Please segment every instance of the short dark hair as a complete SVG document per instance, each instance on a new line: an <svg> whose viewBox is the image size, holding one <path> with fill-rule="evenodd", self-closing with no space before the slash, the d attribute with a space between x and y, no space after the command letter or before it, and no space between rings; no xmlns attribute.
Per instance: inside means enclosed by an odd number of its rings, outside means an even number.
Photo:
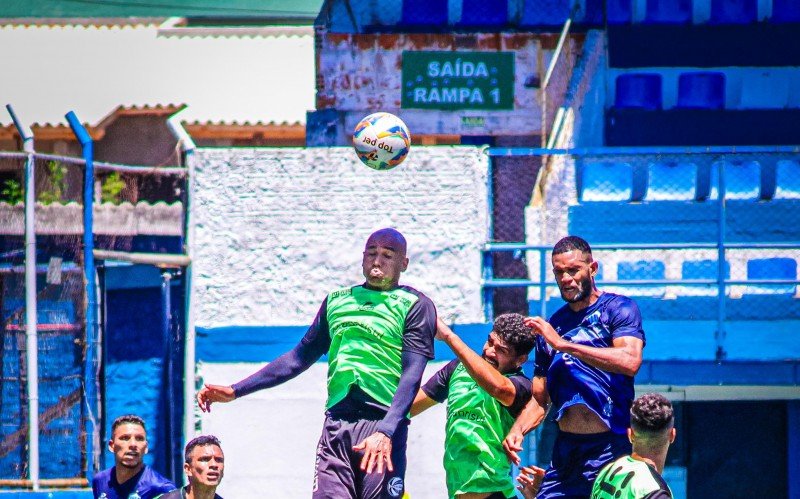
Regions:
<svg viewBox="0 0 800 499"><path fill-rule="evenodd" d="M531 328L524 324L524 318L521 314L515 313L507 313L499 316L494 320L493 329L497 336L514 349L516 355L521 355L528 354L532 349L535 343L535 338Z"/></svg>
<svg viewBox="0 0 800 499"><path fill-rule="evenodd" d="M111 433L113 434L117 427L124 424L133 424L141 426L146 432L146 426L144 420L140 417L131 413L126 415L120 416L113 421L111 429Z"/></svg>
<svg viewBox="0 0 800 499"><path fill-rule="evenodd" d="M215 445L221 449L221 442L216 436L212 435L203 435L196 437L187 443L185 450L184 457L186 463L191 463L191 455L192 451L195 447L202 446Z"/></svg>
<svg viewBox="0 0 800 499"><path fill-rule="evenodd" d="M636 399L633 403L630 411L631 417L631 428L636 432L642 432L650 434L659 434L671 428L674 423L674 413L672 405L668 399L662 395L657 393L646 393Z"/></svg>
<svg viewBox="0 0 800 499"><path fill-rule="evenodd" d="M578 236L570 235L559 240L554 246L552 251L552 255L556 255L575 250L580 251L585 254L591 256L592 251L588 242Z"/></svg>

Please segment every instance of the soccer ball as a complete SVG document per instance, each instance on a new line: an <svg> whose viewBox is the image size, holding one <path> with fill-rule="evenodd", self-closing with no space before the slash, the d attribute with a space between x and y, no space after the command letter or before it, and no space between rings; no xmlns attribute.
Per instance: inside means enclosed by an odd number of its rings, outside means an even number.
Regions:
<svg viewBox="0 0 800 499"><path fill-rule="evenodd" d="M378 112L367 116L360 121L355 128L353 135L353 145L360 160L369 167L378 170L387 170L398 166L407 157L410 147L410 134L406 126L401 119L391 113L383 112Z"/></svg>

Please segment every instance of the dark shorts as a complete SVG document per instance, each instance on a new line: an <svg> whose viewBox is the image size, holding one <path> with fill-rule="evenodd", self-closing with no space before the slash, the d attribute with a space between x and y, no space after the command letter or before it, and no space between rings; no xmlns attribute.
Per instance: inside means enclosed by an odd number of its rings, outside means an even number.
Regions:
<svg viewBox="0 0 800 499"><path fill-rule="evenodd" d="M604 465L623 455L630 454L631 446L626 434L617 434L610 432L586 435L569 433L559 431L556 436L551 463L546 472L542 485L536 499L563 498L580 498L585 499L590 497L593 483L599 472Z"/></svg>
<svg viewBox="0 0 800 499"><path fill-rule="evenodd" d="M374 472L368 475L359 468L363 453L351 449L374 432L380 420L337 418L327 414L317 450L312 498L317 499L396 499L402 497L405 489L404 479L406 468L406 448L408 432L408 419L401 423L392 438L392 460L394 471L388 472L385 467L381 474Z"/></svg>

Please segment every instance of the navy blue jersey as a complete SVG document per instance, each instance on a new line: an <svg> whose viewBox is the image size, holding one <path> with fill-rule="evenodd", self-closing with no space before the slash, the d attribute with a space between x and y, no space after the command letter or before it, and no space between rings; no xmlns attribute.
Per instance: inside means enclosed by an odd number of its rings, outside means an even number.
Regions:
<svg viewBox="0 0 800 499"><path fill-rule="evenodd" d="M583 404L596 413L612 432L624 435L630 423L629 411L634 397L634 377L605 371L590 365L568 354L555 351L541 336L537 336L535 348L535 365L534 376L547 377L547 387L553 406L557 412L556 419L560 419L567 408L577 404ZM577 312L572 311L567 304L553 314L549 321L561 337L573 343L599 348L612 347L614 338L629 336L645 340L639 308L631 298L606 292L591 306Z"/></svg>
<svg viewBox="0 0 800 499"><path fill-rule="evenodd" d="M94 475L92 482L93 495L95 499L152 499L177 488L173 483L148 466L144 466L142 470L130 479L121 484L117 483L115 471L115 467L104 470Z"/></svg>

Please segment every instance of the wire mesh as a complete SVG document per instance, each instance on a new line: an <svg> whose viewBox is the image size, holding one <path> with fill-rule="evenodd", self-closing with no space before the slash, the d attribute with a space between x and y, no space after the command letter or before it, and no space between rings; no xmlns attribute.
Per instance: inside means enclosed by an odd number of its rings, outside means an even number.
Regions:
<svg viewBox="0 0 800 499"><path fill-rule="evenodd" d="M88 467L94 464L97 457L87 455L87 440L86 427L87 418L99 416L87 413L85 378L87 358L86 284L84 274L83 207L84 159L37 154L34 158L35 185L37 334L38 338L39 444L39 477L43 479L65 479L86 477ZM26 341L25 231L24 176L26 155L17 153L1 153L0 158L0 315L2 319L2 378L0 382L0 479L26 479L29 475L28 435L29 405L27 383L31 373L28 365ZM94 183L94 248L124 251L161 251L180 252L183 232L183 201L185 194L185 170L181 168L158 168L96 163Z"/></svg>

